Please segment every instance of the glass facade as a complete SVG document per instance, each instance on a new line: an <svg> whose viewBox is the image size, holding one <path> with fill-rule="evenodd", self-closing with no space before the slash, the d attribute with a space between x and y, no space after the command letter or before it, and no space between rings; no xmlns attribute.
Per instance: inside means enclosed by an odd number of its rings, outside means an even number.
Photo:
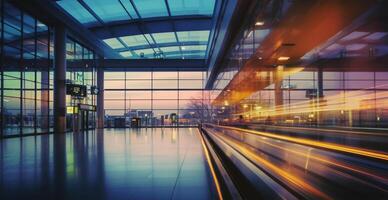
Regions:
<svg viewBox="0 0 388 200"><path fill-rule="evenodd" d="M67 107L78 107L78 104L83 104L95 106L97 105L96 100L96 94L92 93L92 87L97 87L97 75L96 77L97 69L96 71L97 63L97 55L91 50L81 44L70 38L68 38L66 44L66 56L67 66L66 79L68 84L82 85L87 87L87 93L85 98L72 97L71 95L66 95L66 103ZM96 111L80 111L79 109L78 113L68 113L67 116L67 126L66 126L69 131L74 130L82 130L94 128L96 127ZM77 127L77 124L85 124L85 127Z"/></svg>
<svg viewBox="0 0 388 200"><path fill-rule="evenodd" d="M49 132L53 125L53 110L52 103L53 97L52 93L53 87L52 77L53 77L52 53L50 50L52 47L52 33L50 28L43 23L6 2L2 1L1 13L1 100L1 123L3 136L37 134Z"/></svg>
<svg viewBox="0 0 388 200"><path fill-rule="evenodd" d="M131 118L140 118L142 126L175 126L196 125L201 121L211 116L211 109L209 92L203 89L206 72L181 72L177 71L165 72L148 71L144 72L105 72L104 82L105 92L105 127L130 127Z"/></svg>
<svg viewBox="0 0 388 200"><path fill-rule="evenodd" d="M0 76L1 102L1 131L2 137L41 134L53 132L54 122L53 102L54 76L54 66L53 62L54 54L54 32L49 26L5 1L2 1L1 14L1 72ZM66 101L68 106L76 106L80 103L96 106L96 95L91 94L91 87L96 85L96 59L97 57L93 51L68 37L66 45L67 73L66 75L67 83L86 85L88 89L88 96L84 99L73 99L68 95ZM88 128L96 128L96 112L89 112L84 117ZM67 125L68 131L73 130L74 116L68 115Z"/></svg>
<svg viewBox="0 0 388 200"><path fill-rule="evenodd" d="M366 21L357 25L354 30L341 33L337 38L322 45L322 49L313 49L303 55L299 64L284 64L277 58L264 58L267 49L262 47L263 41L268 41L274 26L269 18L263 23L263 16L253 17L252 18L234 41L212 86L212 94L216 100L214 103L220 110L215 120L229 124L240 123L256 123L276 125L300 126L375 127L388 127L387 81L388 75L385 68L373 69L379 59L383 62L383 58L388 54L386 41L388 33L379 31L362 31L363 28L370 26L373 22ZM274 55L288 48L292 48L296 44L286 43L276 49ZM285 60L291 59L285 56ZM286 12L286 8L281 12Z"/></svg>

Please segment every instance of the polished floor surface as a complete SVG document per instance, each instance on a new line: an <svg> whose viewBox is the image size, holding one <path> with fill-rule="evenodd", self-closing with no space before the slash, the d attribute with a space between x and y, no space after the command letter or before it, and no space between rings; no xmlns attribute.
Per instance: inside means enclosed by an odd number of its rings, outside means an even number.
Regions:
<svg viewBox="0 0 388 200"><path fill-rule="evenodd" d="M203 150L197 128L183 128L145 128L143 129L106 129L102 132L90 132L86 134L48 135L5 139L1 141L0 164L0 199L212 199L216 198L216 192L214 184Z"/></svg>

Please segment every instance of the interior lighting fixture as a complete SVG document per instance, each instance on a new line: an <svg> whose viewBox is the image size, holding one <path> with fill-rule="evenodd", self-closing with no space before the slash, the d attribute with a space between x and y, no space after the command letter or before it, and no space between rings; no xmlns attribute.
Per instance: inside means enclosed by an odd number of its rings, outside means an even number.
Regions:
<svg viewBox="0 0 388 200"><path fill-rule="evenodd" d="M264 24L264 22L262 21L258 21L254 24L257 26L263 26Z"/></svg>
<svg viewBox="0 0 388 200"><path fill-rule="evenodd" d="M285 61L290 59L290 57L282 56L277 59L280 61Z"/></svg>

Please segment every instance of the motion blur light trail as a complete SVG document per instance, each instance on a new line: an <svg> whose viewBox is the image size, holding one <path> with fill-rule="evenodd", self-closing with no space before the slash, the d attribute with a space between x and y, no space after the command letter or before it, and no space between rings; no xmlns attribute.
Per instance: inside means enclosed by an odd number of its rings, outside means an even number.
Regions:
<svg viewBox="0 0 388 200"><path fill-rule="evenodd" d="M230 127L210 125L205 125L204 129L213 140L221 140L227 145L234 149L255 165L262 171L284 187L288 191L295 195L299 199L352 199L356 198L363 199L388 199L388 164L383 154L361 149L305 140L296 140L296 138L287 137L283 137L270 133L265 133ZM273 191L278 191L280 188L272 188ZM237 156L227 154L233 159Z"/></svg>
<svg viewBox="0 0 388 200"><path fill-rule="evenodd" d="M306 139L290 137L291 136L286 136L269 133L256 131L233 127L223 126L219 126L213 125L216 127L232 130L235 130L249 133L271 138L292 142L309 146L327 149L340 152L354 154L371 158L384 160L388 162L388 155L383 153L368 150L360 148L350 147L335 144L331 143L315 141Z"/></svg>
<svg viewBox="0 0 388 200"><path fill-rule="evenodd" d="M388 107L388 92L379 92L379 97L376 104L374 103L368 103L367 100L376 98L374 93L368 92L368 90L373 88L364 88L366 89L355 91L351 91L343 92L339 94L330 96L326 96L320 99L319 98L313 99L308 100L295 103L287 104L270 108L257 110L249 110L234 114L239 115L250 116L251 118L258 117L262 117L285 116L293 114L314 113L320 113L332 111L339 111L342 113L345 111L359 111L371 109L376 108L384 108ZM380 85L375 88L383 87L387 87L387 85Z"/></svg>

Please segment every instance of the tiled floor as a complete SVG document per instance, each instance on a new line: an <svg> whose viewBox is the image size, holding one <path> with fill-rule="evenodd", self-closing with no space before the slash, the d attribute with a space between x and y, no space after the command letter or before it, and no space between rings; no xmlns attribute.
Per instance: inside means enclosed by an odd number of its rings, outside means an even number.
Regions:
<svg viewBox="0 0 388 200"><path fill-rule="evenodd" d="M91 132L84 134L48 135L6 139L1 141L0 168L0 199L215 199L216 195L214 184L202 148L197 129L185 128L151 128L147 129L106 129L102 132Z"/></svg>

